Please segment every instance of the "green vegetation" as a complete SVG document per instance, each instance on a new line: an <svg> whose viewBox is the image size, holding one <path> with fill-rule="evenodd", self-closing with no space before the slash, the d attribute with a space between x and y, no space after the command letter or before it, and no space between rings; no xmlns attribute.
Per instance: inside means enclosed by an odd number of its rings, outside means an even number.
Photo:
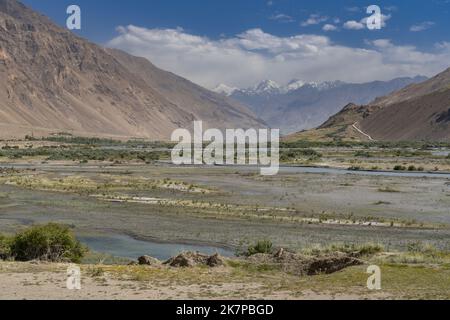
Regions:
<svg viewBox="0 0 450 320"><path fill-rule="evenodd" d="M350 254L355 257L368 257L384 252L384 246L380 244L371 243L363 244L336 243L324 247L322 246L317 246L312 248L304 249L303 252L304 254L319 255L328 254L332 254L338 252Z"/></svg>
<svg viewBox="0 0 450 320"><path fill-rule="evenodd" d="M3 235L0 235L0 260L4 260L9 258L11 255L11 241L12 239Z"/></svg>
<svg viewBox="0 0 450 320"><path fill-rule="evenodd" d="M33 149L29 148L25 149L7 148L0 151L0 157L6 157L10 159L18 159L28 157L44 157L48 160L52 160L56 161L67 160L86 162L87 161L128 161L133 160L147 162L168 158L169 156L169 152L159 151L141 151L125 150L103 149L98 149L90 147L41 147Z"/></svg>
<svg viewBox="0 0 450 320"><path fill-rule="evenodd" d="M323 155L313 149L297 149L293 150L289 149L287 150L282 150L280 154L280 160L284 162L293 161L306 158L310 161L319 160L322 156Z"/></svg>
<svg viewBox="0 0 450 320"><path fill-rule="evenodd" d="M270 254L272 251L273 247L273 243L269 240L261 240L254 244L255 245L250 245L247 250L246 254L247 256L251 256L257 254Z"/></svg>
<svg viewBox="0 0 450 320"><path fill-rule="evenodd" d="M72 262L76 263L80 262L87 250L75 237L69 227L53 223L49 223L51 224L34 226L22 232L17 233L14 237L0 236L0 253L3 259L10 259L20 261L29 261L36 260L56 262Z"/></svg>
<svg viewBox="0 0 450 320"><path fill-rule="evenodd" d="M338 139L333 141L317 141L301 140L290 142L283 142L280 144L280 148L309 148L332 147L336 147L357 148L362 147L367 149L371 148L392 149L412 149L429 150L435 148L450 148L450 143L446 142L436 142L414 141L401 141L397 142L375 141L369 141L365 142L361 141L343 141ZM398 153L398 156L406 156L423 155L429 153L418 151L411 151L403 150Z"/></svg>
<svg viewBox="0 0 450 320"><path fill-rule="evenodd" d="M47 137L39 139L35 138L31 136L25 136L25 140L30 141L47 141L63 143L72 144L82 144L94 146L99 146L97 145L105 146L109 146L120 145L124 142L118 140L98 138L92 137L77 137L67 133L61 133L61 134L54 136Z"/></svg>
<svg viewBox="0 0 450 320"><path fill-rule="evenodd" d="M168 142L156 141L136 140L132 140L124 141L104 138L88 137L84 137L74 136L69 133L61 133L54 136L39 138L40 139L30 136L25 136L25 141L45 141L56 142L64 144L73 144L93 146L117 146L137 148L137 147L148 148L152 147L155 148L169 148L173 147L174 143Z"/></svg>

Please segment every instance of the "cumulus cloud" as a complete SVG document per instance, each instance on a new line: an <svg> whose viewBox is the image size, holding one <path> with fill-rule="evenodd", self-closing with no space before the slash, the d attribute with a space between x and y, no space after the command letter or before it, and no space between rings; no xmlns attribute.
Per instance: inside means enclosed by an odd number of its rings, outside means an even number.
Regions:
<svg viewBox="0 0 450 320"><path fill-rule="evenodd" d="M307 20L302 22L301 25L303 27L320 24L327 21L329 18L325 16L322 16L318 14L311 14Z"/></svg>
<svg viewBox="0 0 450 320"><path fill-rule="evenodd" d="M411 26L410 29L411 32L418 32L423 31L429 29L435 25L435 23L431 21L427 21L420 23L416 25Z"/></svg>
<svg viewBox="0 0 450 320"><path fill-rule="evenodd" d="M285 14L279 13L281 14L275 14L268 18L271 20L273 20L286 23L292 22L296 21L290 16Z"/></svg>
<svg viewBox="0 0 450 320"><path fill-rule="evenodd" d="M325 24L322 29L324 30L322 31L336 31L337 29L338 28L334 25L330 24Z"/></svg>
<svg viewBox="0 0 450 320"><path fill-rule="evenodd" d="M354 20L350 20L350 21L345 22L343 26L345 29L352 30L360 30L366 28L366 25L360 22Z"/></svg>
<svg viewBox="0 0 450 320"><path fill-rule="evenodd" d="M351 30L359 30L366 29L367 27L367 23L368 17L364 17L364 18L358 21L354 20L350 20L344 23L343 27L346 29ZM392 17L391 15L387 15L381 14L381 28L385 28L387 24L386 22Z"/></svg>
<svg viewBox="0 0 450 320"><path fill-rule="evenodd" d="M248 87L263 79L271 79L283 84L295 78L310 81L342 80L349 82L363 82L375 80L386 80L401 76L413 76L420 74L430 76L446 69L450 60L450 44L441 42L429 52L423 52L412 46L398 46L388 39L381 39L369 42L362 48L349 47L333 43L329 37L319 35L303 34L287 37L280 37L267 33L260 29L251 29L235 36L215 40L189 33L180 28L176 29L147 29L130 25L118 28L118 35L107 43L108 46L124 50L134 55L147 58L157 66L180 75L211 89L221 82L234 87Z"/></svg>

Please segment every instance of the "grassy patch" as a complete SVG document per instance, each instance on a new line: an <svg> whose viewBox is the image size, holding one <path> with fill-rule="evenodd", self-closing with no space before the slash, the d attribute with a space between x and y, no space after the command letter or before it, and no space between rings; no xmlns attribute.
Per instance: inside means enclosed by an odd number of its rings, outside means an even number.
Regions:
<svg viewBox="0 0 450 320"><path fill-rule="evenodd" d="M385 193L398 193L402 192L392 187L386 186L388 187L383 187L378 189L378 192Z"/></svg>

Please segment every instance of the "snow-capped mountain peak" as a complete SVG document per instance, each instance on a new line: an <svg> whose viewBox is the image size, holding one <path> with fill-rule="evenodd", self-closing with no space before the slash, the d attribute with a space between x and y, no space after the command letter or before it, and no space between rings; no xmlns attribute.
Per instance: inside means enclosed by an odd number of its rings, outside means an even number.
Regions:
<svg viewBox="0 0 450 320"><path fill-rule="evenodd" d="M290 81L286 87L285 86L285 91L288 92L297 90L303 87L306 83L304 81L296 79L295 79L291 81Z"/></svg>
<svg viewBox="0 0 450 320"><path fill-rule="evenodd" d="M332 89L340 86L345 84L345 82L339 81L328 81L324 82L311 82L307 84L307 85L320 91Z"/></svg>
<svg viewBox="0 0 450 320"><path fill-rule="evenodd" d="M319 91L323 91L335 88L345 84L344 82L340 81L314 82L307 82L298 79L294 79L285 86L281 86L276 82L272 80L265 80L252 87L245 89L240 89L223 84L218 85L213 91L222 95L231 96L236 93L240 93L246 95L257 96L255 95L265 96L269 96L290 93L299 90L303 88L312 88Z"/></svg>
<svg viewBox="0 0 450 320"><path fill-rule="evenodd" d="M274 81L270 80L264 80L255 86L252 91L255 93L271 93L278 92L280 89L281 88L279 84Z"/></svg>
<svg viewBox="0 0 450 320"><path fill-rule="evenodd" d="M238 90L237 88L228 86L224 84L220 84L211 91L213 91L220 94L228 96L232 95L236 90Z"/></svg>

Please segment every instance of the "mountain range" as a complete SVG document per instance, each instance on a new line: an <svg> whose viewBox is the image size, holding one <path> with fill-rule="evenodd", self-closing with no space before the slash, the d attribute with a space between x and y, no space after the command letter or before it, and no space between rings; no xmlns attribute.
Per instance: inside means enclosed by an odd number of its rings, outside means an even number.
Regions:
<svg viewBox="0 0 450 320"><path fill-rule="evenodd" d="M180 127L190 128L194 120L204 120L204 127L222 128L246 128L267 126L251 110L232 99L205 89L187 80L157 68L147 60L117 50L107 49L89 42L58 26L45 17L15 0L0 0L0 138L22 137L27 134L44 135L60 132L69 132L77 135L128 138L132 137L164 140L168 140L173 130Z"/></svg>
<svg viewBox="0 0 450 320"><path fill-rule="evenodd" d="M307 139L322 140L336 139L390 141L449 141L450 137L450 68L435 76L421 83L412 84L390 94L376 99L365 105L349 104L316 129L291 135L285 139L289 140L303 140Z"/></svg>
<svg viewBox="0 0 450 320"><path fill-rule="evenodd" d="M60 132L67 132L77 135L122 138L144 138L156 140L168 140L174 129L191 127L194 120L204 120L204 128L259 128L268 126L281 129L284 134L320 126L314 130L290 135L289 140L312 136L316 139L403 140L449 140L450 134L450 68L430 79L421 76L357 84L338 81L315 83L293 80L284 87L267 79L252 88L240 89L220 85L214 93L172 73L159 69L146 59L133 56L119 50L104 48L77 36L15 0L0 0L0 138L22 138L26 135L43 136Z"/></svg>
<svg viewBox="0 0 450 320"><path fill-rule="evenodd" d="M366 104L377 98L393 92L411 84L423 81L428 78L421 76L411 78L407 77L394 79L390 81L376 81L362 84L346 83L341 81L319 82L306 82L296 79L289 82L286 86L282 86L271 80L265 80L253 87L245 89L238 89L229 87L223 84L213 90L216 91L248 106L272 128L279 128L285 134L313 128L318 126L349 103Z"/></svg>

